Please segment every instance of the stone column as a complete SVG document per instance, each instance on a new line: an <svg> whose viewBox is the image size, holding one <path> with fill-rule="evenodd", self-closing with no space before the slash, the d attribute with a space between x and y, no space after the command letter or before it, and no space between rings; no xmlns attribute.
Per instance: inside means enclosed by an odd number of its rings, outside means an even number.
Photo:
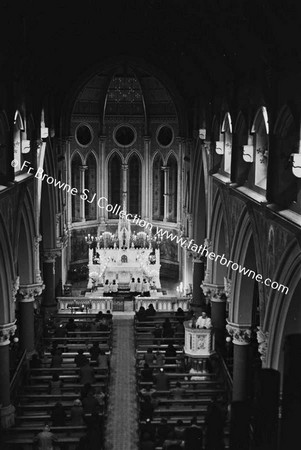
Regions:
<svg viewBox="0 0 301 450"><path fill-rule="evenodd" d="M80 176L80 192L82 195L85 188L85 172L88 168L88 166L81 165L83 166L79 166ZM85 221L85 199L84 201L81 197L80 200L80 219L81 221Z"/></svg>
<svg viewBox="0 0 301 450"><path fill-rule="evenodd" d="M127 200L128 191L127 187L128 179L128 165L126 164L122 164L122 209L123 211L127 211L127 206L128 198Z"/></svg>
<svg viewBox="0 0 301 450"><path fill-rule="evenodd" d="M204 259L200 256L194 256L193 259L193 300L192 305L195 306L202 308L205 308L206 306L204 295L201 286L202 282L204 278Z"/></svg>
<svg viewBox="0 0 301 450"><path fill-rule="evenodd" d="M98 165L97 188L97 199L103 196L108 198L108 170L106 170L105 161L106 139L106 135L99 135L99 161ZM104 224L108 214L105 208L101 208L97 207L97 216L99 219L100 224ZM101 230L104 231L104 229Z"/></svg>
<svg viewBox="0 0 301 450"><path fill-rule="evenodd" d="M53 312L56 311L57 307L55 295L55 260L58 255L59 251L58 249L46 249L43 254L44 258L43 269L43 277L45 285L45 289L44 294L42 305L43 308Z"/></svg>
<svg viewBox="0 0 301 450"><path fill-rule="evenodd" d="M9 356L9 351L10 337L14 335L16 328L15 322L10 324L0 325L0 405L1 425L3 429L9 428L14 425L14 415L15 409L13 405L11 405L10 392L10 374L9 369L10 365Z"/></svg>
<svg viewBox="0 0 301 450"><path fill-rule="evenodd" d="M33 353L35 349L34 321L34 302L36 296L41 295L44 285L38 284L30 284L28 285L21 285L19 289L19 294L22 296L19 300L19 308L20 326L19 331L20 341L20 345L22 349L27 351L27 356L30 357Z"/></svg>
<svg viewBox="0 0 301 450"><path fill-rule="evenodd" d="M168 221L169 215L169 170L170 168L166 166L163 166L162 169L164 172L164 216L163 221Z"/></svg>
<svg viewBox="0 0 301 450"><path fill-rule="evenodd" d="M232 338L234 346L233 351L233 384L232 401L243 401L247 400L248 392L248 380L249 352L251 336L251 330L249 326L235 324L228 322L226 328L229 334Z"/></svg>
<svg viewBox="0 0 301 450"><path fill-rule="evenodd" d="M226 321L226 301L227 299L224 288L224 285L211 284L203 282L202 287L204 294L211 304L211 317L212 323L215 333L216 341L219 346L223 346L224 344L225 333Z"/></svg>
<svg viewBox="0 0 301 450"><path fill-rule="evenodd" d="M149 221L152 216L151 213L151 207L150 209L151 202L152 188L151 190L152 184L152 171L150 170L151 166L150 161L150 144L151 140L150 136L144 135L144 153L145 151L144 163L145 183L142 184L142 199L145 198L145 205L142 201L142 217L144 217L146 221Z"/></svg>

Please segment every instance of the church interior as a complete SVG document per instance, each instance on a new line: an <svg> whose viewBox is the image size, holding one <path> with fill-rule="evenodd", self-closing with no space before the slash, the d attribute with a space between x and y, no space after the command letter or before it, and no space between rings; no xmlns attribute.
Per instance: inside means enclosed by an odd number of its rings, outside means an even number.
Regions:
<svg viewBox="0 0 301 450"><path fill-rule="evenodd" d="M300 6L298 0L239 0L124 0L73 2L39 1L13 2L5 0L0 3L0 359L0 447L9 450L51 449L148 450L286 450L297 447L301 417L301 39Z"/></svg>

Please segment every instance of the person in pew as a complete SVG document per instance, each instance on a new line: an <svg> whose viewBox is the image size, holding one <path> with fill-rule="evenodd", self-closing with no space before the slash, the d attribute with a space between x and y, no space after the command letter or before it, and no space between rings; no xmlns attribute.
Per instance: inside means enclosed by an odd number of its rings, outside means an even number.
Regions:
<svg viewBox="0 0 301 450"><path fill-rule="evenodd" d="M182 334L180 335L184 334L185 330L183 322L183 320L178 320L178 321L175 327L175 333L178 334Z"/></svg>
<svg viewBox="0 0 301 450"><path fill-rule="evenodd" d="M52 426L57 426L57 427L66 425L66 413L64 408L61 402L57 402L54 406L51 415Z"/></svg>
<svg viewBox="0 0 301 450"><path fill-rule="evenodd" d="M97 413L97 415L100 411L100 409L99 404L92 391L88 391L87 397L83 398L82 402L84 417L85 422L89 421L89 419L87 415L89 415L93 413Z"/></svg>
<svg viewBox="0 0 301 450"><path fill-rule="evenodd" d="M183 320L185 316L185 314L182 308L179 307L176 312L175 315L178 319L182 319Z"/></svg>
<svg viewBox="0 0 301 450"><path fill-rule="evenodd" d="M90 365L89 361L88 363L81 367L80 366L80 371L79 380L81 384L85 384L88 383L93 384L95 381L95 373L94 368Z"/></svg>
<svg viewBox="0 0 301 450"><path fill-rule="evenodd" d="M156 315L156 311L153 305L151 304L150 303L146 311L146 315L149 317L155 316Z"/></svg>
<svg viewBox="0 0 301 450"><path fill-rule="evenodd" d="M108 325L110 325L112 321L113 317L112 312L111 314L110 310L107 310L106 313L105 318L108 323Z"/></svg>
<svg viewBox="0 0 301 450"><path fill-rule="evenodd" d="M97 358L97 363L99 368L105 370L109 368L109 359L108 357L103 350L100 350L100 352Z"/></svg>
<svg viewBox="0 0 301 450"><path fill-rule="evenodd" d="M97 361L97 359L101 351L101 350L99 346L99 342L97 342L95 341L89 351L91 356L91 360L93 361Z"/></svg>
<svg viewBox="0 0 301 450"><path fill-rule="evenodd" d="M158 350L156 353L155 358L155 362L156 366L163 367L165 363L165 357L163 353L162 353Z"/></svg>
<svg viewBox="0 0 301 450"><path fill-rule="evenodd" d="M40 358L39 358L38 354L34 353L29 363L30 370L31 369L41 368L42 363Z"/></svg>
<svg viewBox="0 0 301 450"><path fill-rule="evenodd" d="M104 413L105 407L105 402L106 396L104 392L103 392L101 387L97 387L96 390L94 397L95 397L99 404L100 409L100 413Z"/></svg>
<svg viewBox="0 0 301 450"><path fill-rule="evenodd" d="M148 348L147 351L147 352L144 356L144 362L148 364L149 365L153 364L155 358L153 353L152 348Z"/></svg>
<svg viewBox="0 0 301 450"><path fill-rule="evenodd" d="M74 318L70 318L68 321L68 322L66 326L67 332L73 332L75 331L77 327L75 323Z"/></svg>
<svg viewBox="0 0 301 450"><path fill-rule="evenodd" d="M224 450L224 433L225 415L222 409L215 399L208 405L205 420L205 450Z"/></svg>
<svg viewBox="0 0 301 450"><path fill-rule="evenodd" d="M191 420L191 426L187 427L184 434L185 450L199 450L203 448L203 433L202 429L197 423L197 417L193 417Z"/></svg>
<svg viewBox="0 0 301 450"><path fill-rule="evenodd" d="M153 368L150 368L148 364L146 363L144 363L144 366L142 370L141 371L141 381L146 382L152 382L154 381L153 372Z"/></svg>
<svg viewBox="0 0 301 450"><path fill-rule="evenodd" d="M171 430L168 434L166 439L164 441L162 446L163 450L170 450L171 448L175 449L174 448L181 450L182 441L175 438L175 434L173 430Z"/></svg>
<svg viewBox="0 0 301 450"><path fill-rule="evenodd" d="M142 436L140 443L139 449L142 450L155 450L155 443L153 439L152 441L150 434L147 432L145 432Z"/></svg>
<svg viewBox="0 0 301 450"><path fill-rule="evenodd" d="M153 417L154 406L152 402L150 397L143 397L140 402L140 420L143 421L148 419L148 417L151 421Z"/></svg>
<svg viewBox="0 0 301 450"><path fill-rule="evenodd" d="M185 394L185 389L184 389L179 381L177 381L175 387L176 388L171 389L170 392L172 395L174 399L182 399L184 394Z"/></svg>
<svg viewBox="0 0 301 450"><path fill-rule="evenodd" d="M163 338L172 338L174 335L174 331L170 322L169 318L166 318L162 326L163 330L162 335Z"/></svg>
<svg viewBox="0 0 301 450"><path fill-rule="evenodd" d="M58 440L56 436L50 431L50 428L48 424L45 424L43 431L37 434L37 435L34 439L34 443L38 445L38 449L41 450L52 450L54 449L54 445L57 441Z"/></svg>
<svg viewBox="0 0 301 450"><path fill-rule="evenodd" d="M74 426L80 426L84 425L83 414L83 410L82 403L80 399L75 399L70 411L71 425Z"/></svg>
<svg viewBox="0 0 301 450"><path fill-rule="evenodd" d="M177 439L184 440L184 435L186 427L184 425L182 420L180 419L178 419L174 429L175 437Z"/></svg>
<svg viewBox="0 0 301 450"><path fill-rule="evenodd" d="M102 318L99 323L98 328L99 331L109 331L109 327L107 323L107 320L104 318Z"/></svg>
<svg viewBox="0 0 301 450"><path fill-rule="evenodd" d="M140 322L141 322L145 321L146 317L146 312L144 307L142 306L141 305L139 309L137 313L136 311L136 319Z"/></svg>
<svg viewBox="0 0 301 450"><path fill-rule="evenodd" d="M169 359L168 362L170 364L176 364L176 358L177 354L176 350L173 345L172 343L169 343L167 348L165 352L165 357L168 358L175 358L173 359Z"/></svg>
<svg viewBox="0 0 301 450"><path fill-rule="evenodd" d="M63 324L61 324L55 328L54 337L59 338L64 338L67 336L67 331ZM57 341L58 343L62 343L65 341L62 339L62 341Z"/></svg>
<svg viewBox="0 0 301 450"><path fill-rule="evenodd" d="M172 429L172 428L168 423L166 418L161 418L160 424L158 425L156 433L156 440L157 446L162 446L164 441L166 440L168 435Z"/></svg>
<svg viewBox="0 0 301 450"><path fill-rule="evenodd" d="M165 391L169 390L169 379L164 370L162 366L159 371L160 372L155 375L155 389L158 391Z"/></svg>
<svg viewBox="0 0 301 450"><path fill-rule="evenodd" d="M155 441L156 435L156 428L154 424L153 425L150 418L147 418L145 422L146 423L141 423L140 428L140 436L142 437L144 433L149 433L150 436L152 441Z"/></svg>
<svg viewBox="0 0 301 450"><path fill-rule="evenodd" d="M62 393L63 381L62 381L57 373L56 373L52 375L52 380L49 381L49 386L48 390L50 395L61 395Z"/></svg>
<svg viewBox="0 0 301 450"><path fill-rule="evenodd" d="M149 396L151 398L156 394L156 390L152 388L148 385L147 386L143 388L140 390L140 394L142 397L145 396Z"/></svg>
<svg viewBox="0 0 301 450"><path fill-rule="evenodd" d="M157 325L156 323L155 328L152 333L155 339L159 339L162 338L163 330L158 323ZM160 345L160 341L153 341L153 345L154 344Z"/></svg>
<svg viewBox="0 0 301 450"><path fill-rule="evenodd" d="M77 354L74 359L74 363L75 363L77 367L81 367L85 365L90 362L89 361L88 358L84 355L84 351L83 349L79 349Z"/></svg>
<svg viewBox="0 0 301 450"><path fill-rule="evenodd" d="M63 360L62 353L61 349L57 349L55 352L55 353L52 358L51 365L52 368L58 368L62 366Z"/></svg>
<svg viewBox="0 0 301 450"><path fill-rule="evenodd" d="M86 397L87 397L89 392L92 392L93 397L94 396L96 391L95 390L94 386L91 385L91 383L85 383L81 389L81 400L82 400Z"/></svg>

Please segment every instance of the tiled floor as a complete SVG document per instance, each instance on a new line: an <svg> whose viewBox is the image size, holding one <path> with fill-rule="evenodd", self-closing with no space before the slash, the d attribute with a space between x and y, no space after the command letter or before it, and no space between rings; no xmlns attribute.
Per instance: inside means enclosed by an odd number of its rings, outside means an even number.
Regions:
<svg viewBox="0 0 301 450"><path fill-rule="evenodd" d="M114 314L113 327L113 348L111 362L111 373L109 391L108 418L106 434L106 450L138 450L138 430L136 393L134 337L133 314L122 314Z"/></svg>

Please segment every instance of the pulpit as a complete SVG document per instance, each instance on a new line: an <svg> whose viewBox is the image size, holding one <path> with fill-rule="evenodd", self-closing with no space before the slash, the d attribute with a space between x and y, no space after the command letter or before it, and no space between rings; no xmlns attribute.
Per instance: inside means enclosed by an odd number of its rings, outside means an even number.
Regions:
<svg viewBox="0 0 301 450"><path fill-rule="evenodd" d="M191 357L198 358L206 358L210 356L215 353L215 338L214 333L212 329L206 329L192 328L192 321L184 321L185 333L185 342L184 351L186 355Z"/></svg>

